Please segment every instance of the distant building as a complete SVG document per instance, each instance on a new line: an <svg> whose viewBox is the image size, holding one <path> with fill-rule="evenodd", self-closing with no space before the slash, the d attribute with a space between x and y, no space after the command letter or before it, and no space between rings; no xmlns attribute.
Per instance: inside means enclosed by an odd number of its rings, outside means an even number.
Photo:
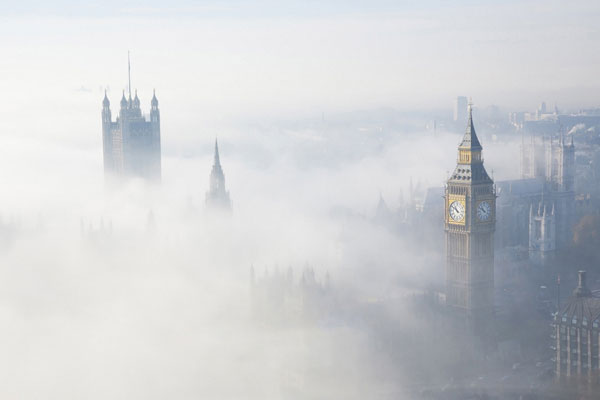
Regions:
<svg viewBox="0 0 600 400"><path fill-rule="evenodd" d="M131 94L131 80L129 76L129 95L126 99L124 90L120 103L120 110L116 122L112 120L109 100L105 92L103 103L102 116L103 154L105 176L116 176L139 177L151 180L161 180L161 148L160 125L160 113L158 107L158 101L155 94L153 95L149 117L142 115L139 98L136 90L134 99Z"/></svg>
<svg viewBox="0 0 600 400"><path fill-rule="evenodd" d="M529 251L529 259L537 264L545 264L552 259L552 254L567 247L572 240L572 227L575 221L575 149L572 138L568 144L561 133L558 138L538 138L531 136L530 140L523 139L521 147L521 158L520 163L521 179L498 182L498 218L497 243L500 248L516 247Z"/></svg>
<svg viewBox="0 0 600 400"><path fill-rule="evenodd" d="M458 96L455 101L454 106L454 113L453 117L454 121L461 124L465 122L467 118L467 114L468 102L466 96Z"/></svg>
<svg viewBox="0 0 600 400"><path fill-rule="evenodd" d="M511 247L520 247L526 251L529 247L529 217L531 207L535 207L541 202L544 189L544 181L537 179L515 179L517 180L500 181L496 183L497 187L497 221L496 238L497 244L500 249Z"/></svg>
<svg viewBox="0 0 600 400"><path fill-rule="evenodd" d="M231 203L228 190L226 190L224 173L221 167L217 140L215 142L214 161L210 176L210 187L206 194L206 204L208 208L226 211L231 211Z"/></svg>
<svg viewBox="0 0 600 400"><path fill-rule="evenodd" d="M391 227L395 224L397 217L394 212L390 209L384 199L382 194L380 192L380 196L375 215L374 222L381 225Z"/></svg>
<svg viewBox="0 0 600 400"><path fill-rule="evenodd" d="M251 301L254 317L259 320L276 321L291 321L296 320L315 321L328 318L333 312L333 294L332 285L329 273L327 273L319 280L313 268L307 265L303 269L299 280L294 279L294 272L290 266L284 273L277 266L269 272L266 268L262 276L257 276L252 266L250 272L250 279Z"/></svg>
<svg viewBox="0 0 600 400"><path fill-rule="evenodd" d="M535 112L531 112L521 111L508 113L508 119L510 124L519 131L524 131L528 133L544 135L553 134L560 126L567 132L578 125L586 128L584 129L598 129L600 126L600 113L597 109L583 110L573 113L560 112L556 104L552 110L547 107L545 102L542 102Z"/></svg>
<svg viewBox="0 0 600 400"><path fill-rule="evenodd" d="M529 258L535 263L541 265L547 264L554 256L556 245L555 230L555 214L554 205L549 203L544 203L542 200L536 208L531 204L529 219Z"/></svg>
<svg viewBox="0 0 600 400"><path fill-rule="evenodd" d="M579 284L567 302L559 311L555 317L555 335L556 343L555 350L556 370L557 376L578 377L577 381L598 384L600 379L599 363L600 351L599 333L600 329L600 298L589 290L586 284L586 271L579 271Z"/></svg>

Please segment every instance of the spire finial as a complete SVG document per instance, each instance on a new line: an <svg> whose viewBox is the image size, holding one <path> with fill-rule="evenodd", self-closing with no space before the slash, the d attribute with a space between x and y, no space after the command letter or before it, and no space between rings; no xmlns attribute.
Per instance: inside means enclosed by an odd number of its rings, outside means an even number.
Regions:
<svg viewBox="0 0 600 400"><path fill-rule="evenodd" d="M468 111L467 109L469 116L469 120L472 121L472 114L473 104L472 97L469 97L468 106L467 105Z"/></svg>
<svg viewBox="0 0 600 400"><path fill-rule="evenodd" d="M128 76L129 94L129 99L131 99L131 74L130 57L130 52L128 49Z"/></svg>

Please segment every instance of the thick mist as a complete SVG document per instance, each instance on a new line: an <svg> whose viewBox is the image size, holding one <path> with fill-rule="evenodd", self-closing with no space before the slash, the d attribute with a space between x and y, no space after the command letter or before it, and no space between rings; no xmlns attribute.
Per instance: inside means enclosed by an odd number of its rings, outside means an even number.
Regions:
<svg viewBox="0 0 600 400"><path fill-rule="evenodd" d="M440 335L440 326L415 299L434 300L445 280L442 218L417 233L396 228L378 214L378 204L385 203L394 216L414 211L432 188L441 188L454 167L462 130L448 124L452 99L467 92L481 108L493 103L532 108L541 98L568 107L592 105L597 91L592 81L595 73L598 5L581 1L566 10L561 3L531 1L482 6L463 1L453 6L427 2L414 7L379 1L368 7L353 2L330 5L262 2L253 8L243 1L232 5L178 3L169 8L155 2L126 6L108 1L111 10L60 1L53 6L19 3L0 12L0 183L0 352L2 356L0 398L37 399L311 399L410 399L415 387L442 386L452 379L452 362L462 357L462 341ZM132 91L137 90L145 113L155 88L161 114L162 180L160 184L131 179L116 183L104 180L100 106L106 91L114 117L127 82L127 50L132 58ZM519 177L519 138L500 135L479 121L476 107L475 124L484 149L485 167L496 181ZM215 139L219 142L221 161L234 208L231 215L213 215L205 206ZM431 202L443 209L442 195Z"/></svg>
<svg viewBox="0 0 600 400"><path fill-rule="evenodd" d="M185 151L179 151L165 104L163 176L160 186L132 179L115 185L104 182L98 133L95 146L43 137L2 136L0 177L6 188L2 203L5 239L1 254L1 347L6 359L1 395L23 398L162 398L175 395L180 398L307 398L384 396L403 393L411 366L401 361L412 356L400 344L381 335L413 335L422 324L403 298L443 283L442 244L419 244L371 222L380 194L393 210L409 201L410 187L441 186L454 164L459 134L421 130L412 133L354 125L339 127L339 118L277 122L267 126L232 126L218 136L223 167L233 202L233 214L229 217L210 215L203 204L212 160L214 134L201 133ZM258 279L291 269L296 282L308 267L322 284L328 275L336 312L307 322L291 312L281 310L276 320L255 318L250 267ZM511 161L517 144L484 141L487 167L512 178L517 172ZM378 345L382 341L392 344L396 359ZM98 116L98 106L85 112Z"/></svg>

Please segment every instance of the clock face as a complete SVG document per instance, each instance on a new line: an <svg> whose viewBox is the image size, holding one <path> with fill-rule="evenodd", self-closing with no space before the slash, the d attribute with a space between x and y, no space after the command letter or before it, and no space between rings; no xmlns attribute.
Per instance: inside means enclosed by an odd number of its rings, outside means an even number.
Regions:
<svg viewBox="0 0 600 400"><path fill-rule="evenodd" d="M490 204L486 201L481 201L483 202L480 202L477 208L477 216L480 221L488 221L491 216L491 208Z"/></svg>
<svg viewBox="0 0 600 400"><path fill-rule="evenodd" d="M449 212L450 216L454 221L459 222L463 220L465 216L465 208L463 204L459 201L455 201L450 204L449 208Z"/></svg>

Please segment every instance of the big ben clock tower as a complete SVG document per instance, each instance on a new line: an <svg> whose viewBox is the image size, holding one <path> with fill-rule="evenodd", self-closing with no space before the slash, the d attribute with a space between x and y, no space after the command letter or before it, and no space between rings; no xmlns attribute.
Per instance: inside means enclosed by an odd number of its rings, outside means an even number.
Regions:
<svg viewBox="0 0 600 400"><path fill-rule="evenodd" d="M494 280L494 246L493 235L495 228L495 185L484 168L482 154L482 147L477 137L472 118L472 104L468 105L468 122L465 134L458 148L457 166L447 182L445 189L445 229L447 266L446 267L446 305L457 313L471 319L487 318L493 315Z"/></svg>

